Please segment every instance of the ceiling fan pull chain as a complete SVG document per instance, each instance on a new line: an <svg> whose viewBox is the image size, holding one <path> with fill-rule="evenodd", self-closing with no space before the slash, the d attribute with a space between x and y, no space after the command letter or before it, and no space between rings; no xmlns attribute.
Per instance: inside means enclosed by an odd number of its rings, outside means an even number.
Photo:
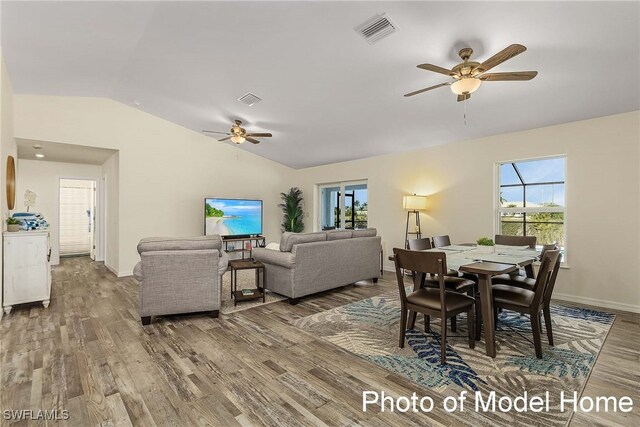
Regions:
<svg viewBox="0 0 640 427"><path fill-rule="evenodd" d="M463 116L464 118L464 124L466 127L467 123L467 104L467 103L468 100L466 98L463 102L464 108L463 106L464 110Z"/></svg>

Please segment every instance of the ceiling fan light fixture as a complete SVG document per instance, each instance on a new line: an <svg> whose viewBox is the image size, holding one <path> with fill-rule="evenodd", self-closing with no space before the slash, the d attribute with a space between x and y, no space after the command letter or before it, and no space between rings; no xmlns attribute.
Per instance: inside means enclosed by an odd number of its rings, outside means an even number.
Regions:
<svg viewBox="0 0 640 427"><path fill-rule="evenodd" d="M240 135L235 135L231 137L231 141L236 144L240 144L244 142L246 138Z"/></svg>
<svg viewBox="0 0 640 427"><path fill-rule="evenodd" d="M470 94L476 91L480 87L482 82L478 78L472 77L467 78L463 78L453 83L450 87L452 92L457 95Z"/></svg>

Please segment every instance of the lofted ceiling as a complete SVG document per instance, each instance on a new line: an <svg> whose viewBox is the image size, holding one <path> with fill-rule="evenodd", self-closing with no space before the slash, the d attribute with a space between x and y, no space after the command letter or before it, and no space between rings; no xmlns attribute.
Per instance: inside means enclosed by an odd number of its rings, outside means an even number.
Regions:
<svg viewBox="0 0 640 427"><path fill-rule="evenodd" d="M108 97L198 131L205 129L228 131L232 119L241 118L250 132L272 132L274 137L255 145L245 143L239 147L289 166L299 168L373 156L640 109L640 3L634 2L149 2L2 2L1 44L16 94ZM539 70L539 75L530 82L486 82L467 103L458 103L447 86L409 99L402 94L446 81L447 77L417 69L415 65L426 62L450 68L460 61L456 51L465 46L474 48L474 59L482 61L512 43L524 44L528 50L491 71ZM380 12L388 14L400 31L372 45L367 44L353 29ZM252 108L236 100L249 91L264 99Z"/></svg>

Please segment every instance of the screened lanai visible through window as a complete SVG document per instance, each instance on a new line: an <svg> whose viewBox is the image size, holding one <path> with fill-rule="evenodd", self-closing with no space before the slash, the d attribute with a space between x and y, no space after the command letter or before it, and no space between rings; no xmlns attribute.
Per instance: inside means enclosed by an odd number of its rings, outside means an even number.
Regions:
<svg viewBox="0 0 640 427"><path fill-rule="evenodd" d="M554 157L552 158L512 161L499 164L498 225L499 233L508 235L537 236L538 247L544 244L556 243L560 246L566 259L566 234L565 171L566 157Z"/></svg>

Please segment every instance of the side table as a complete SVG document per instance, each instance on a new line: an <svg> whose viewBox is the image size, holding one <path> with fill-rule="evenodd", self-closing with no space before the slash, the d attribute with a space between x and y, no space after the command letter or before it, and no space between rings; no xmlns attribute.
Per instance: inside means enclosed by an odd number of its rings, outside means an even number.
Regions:
<svg viewBox="0 0 640 427"><path fill-rule="evenodd" d="M262 297L263 303L266 301L266 283L265 266L263 263L249 259L245 259L243 260L233 260L229 261L231 277L231 296L234 300L234 306L237 306L237 302L256 300ZM237 290L237 270L255 270L255 277L256 289L250 294L246 295L242 293L242 290ZM262 288L260 285L260 269L262 272Z"/></svg>

